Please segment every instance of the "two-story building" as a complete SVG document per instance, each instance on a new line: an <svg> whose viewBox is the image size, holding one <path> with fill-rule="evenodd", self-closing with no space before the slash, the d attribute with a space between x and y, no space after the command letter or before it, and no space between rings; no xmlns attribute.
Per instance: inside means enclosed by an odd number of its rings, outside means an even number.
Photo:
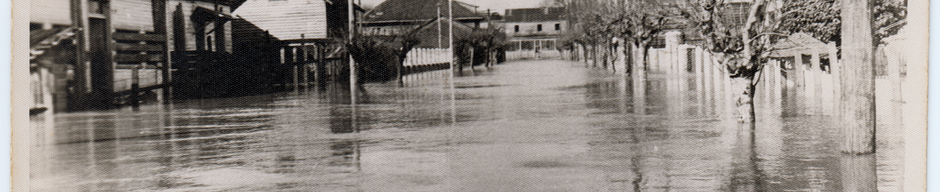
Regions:
<svg viewBox="0 0 940 192"><path fill-rule="evenodd" d="M568 22L565 18L565 7L542 7L539 8L506 9L504 17L503 26L506 33L510 38L510 46L506 53L507 57L520 58L529 58L550 57L559 56L560 52L556 48L556 42L560 36L568 31Z"/></svg>

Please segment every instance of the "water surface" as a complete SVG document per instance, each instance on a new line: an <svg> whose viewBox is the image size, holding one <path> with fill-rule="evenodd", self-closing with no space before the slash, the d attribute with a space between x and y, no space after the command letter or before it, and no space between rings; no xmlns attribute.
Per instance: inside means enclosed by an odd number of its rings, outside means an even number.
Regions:
<svg viewBox="0 0 940 192"><path fill-rule="evenodd" d="M455 89L449 89L445 71L408 75L400 87L396 82L363 85L352 105L348 86L338 84L292 92L247 97L181 101L112 110L32 116L31 174L33 191L343 191L852 191L874 188L884 191L900 191L903 156L900 103L895 101L879 101L878 154L863 156L842 155L837 148L838 126L832 121L834 105L830 96L791 87L757 94L757 123L737 123L725 82L711 74L670 75L651 73L640 79L585 67L582 63L546 60L509 62L489 68L466 69L454 79Z"/></svg>

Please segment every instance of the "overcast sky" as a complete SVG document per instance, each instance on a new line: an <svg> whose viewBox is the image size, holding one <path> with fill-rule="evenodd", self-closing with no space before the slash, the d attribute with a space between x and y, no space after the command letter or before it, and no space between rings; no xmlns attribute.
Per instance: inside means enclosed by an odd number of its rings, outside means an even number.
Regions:
<svg viewBox="0 0 940 192"><path fill-rule="evenodd" d="M538 7L542 0L460 0L463 2L480 6L479 10L484 11L488 8L494 11L497 11L501 14L505 14L505 9L520 8L529 8ZM361 0L363 5L368 5L369 7L373 7L386 0Z"/></svg>

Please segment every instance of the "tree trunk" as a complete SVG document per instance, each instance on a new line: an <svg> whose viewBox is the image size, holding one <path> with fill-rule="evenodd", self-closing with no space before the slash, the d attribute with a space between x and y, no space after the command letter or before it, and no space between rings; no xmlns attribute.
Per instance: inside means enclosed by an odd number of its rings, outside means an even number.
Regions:
<svg viewBox="0 0 940 192"><path fill-rule="evenodd" d="M632 66L634 61L633 58L634 58L633 53L632 44L625 41L624 42L621 46L625 47L624 48L624 58L625 66L624 73L631 73L631 72L633 68Z"/></svg>
<svg viewBox="0 0 940 192"><path fill-rule="evenodd" d="M730 91L734 96L735 106L740 117L739 121L744 122L753 123L755 120L754 108L755 82L754 84L755 79L752 77L743 77L739 78L731 78L731 87Z"/></svg>
<svg viewBox="0 0 940 192"><path fill-rule="evenodd" d="M474 51L475 51L473 46L471 46L469 47L470 51L469 49L470 52L469 54L470 56L469 61L471 70L473 70L475 69L474 66L475 65L474 60L475 54L474 56Z"/></svg>
<svg viewBox="0 0 940 192"><path fill-rule="evenodd" d="M595 43L596 44L592 44L590 51L591 56L592 60L592 67L596 67L595 68L599 65L597 65L598 61L597 49L598 45Z"/></svg>
<svg viewBox="0 0 940 192"><path fill-rule="evenodd" d="M609 60L609 44L605 44L602 44L601 54L602 60L601 67L606 70L608 68Z"/></svg>
<svg viewBox="0 0 940 192"><path fill-rule="evenodd" d="M842 1L842 29L843 61L838 63L843 64L841 80L841 98L842 104L840 105L842 132L844 139L841 149L844 153L857 154L875 153L875 114L873 60L873 49L871 22L871 5L869 0Z"/></svg>
<svg viewBox="0 0 940 192"><path fill-rule="evenodd" d="M639 50L639 58L638 58L640 61L637 66L638 66L638 70L642 71L646 71L647 68L649 63L649 54L648 56L649 43L648 41L644 41L637 47Z"/></svg>

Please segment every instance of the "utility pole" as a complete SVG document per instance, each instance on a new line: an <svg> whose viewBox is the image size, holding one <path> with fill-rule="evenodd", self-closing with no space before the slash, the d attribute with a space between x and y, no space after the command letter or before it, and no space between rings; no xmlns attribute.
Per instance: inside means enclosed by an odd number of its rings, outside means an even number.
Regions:
<svg viewBox="0 0 940 192"><path fill-rule="evenodd" d="M356 65L351 51L348 47L347 51L349 62L349 71L351 99L351 103L355 103L356 99L356 90L357 82ZM348 44L347 46L351 46L353 44L355 25L354 23L355 19L353 4L353 0L347 0L348 20Z"/></svg>
<svg viewBox="0 0 940 192"><path fill-rule="evenodd" d="M455 96L455 88L454 83L455 77L454 72L454 68L455 62L454 55L453 32L454 34L453 27L453 23L455 22L453 18L453 0L448 0L449 26L449 49L448 54L451 60L450 71L449 69L450 80L451 94L450 92L452 109L451 114L452 122L456 124Z"/></svg>
<svg viewBox="0 0 940 192"><path fill-rule="evenodd" d="M441 23L440 19L441 19L440 7L440 3L438 3L437 10L437 18L438 35L438 39L437 44L438 42L438 48L441 48L442 46L442 40Z"/></svg>
<svg viewBox="0 0 940 192"><path fill-rule="evenodd" d="M875 152L875 122L874 77L873 42L871 24L871 0L854 0L852 1L843 1L841 14L842 20L842 47L843 52L842 61L838 64L843 64L841 80L841 98L840 113L843 139L841 147L842 152L850 154L869 154Z"/></svg>

